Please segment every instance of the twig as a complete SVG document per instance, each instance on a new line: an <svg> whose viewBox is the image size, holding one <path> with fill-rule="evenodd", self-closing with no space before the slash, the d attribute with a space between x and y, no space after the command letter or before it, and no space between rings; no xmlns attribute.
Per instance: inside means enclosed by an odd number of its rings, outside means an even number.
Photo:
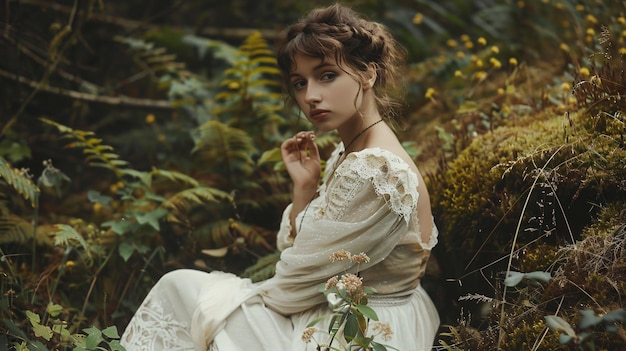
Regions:
<svg viewBox="0 0 626 351"><path fill-rule="evenodd" d="M77 100L112 105L120 105L137 107L142 108L169 109L173 109L174 107L169 100L159 100L135 98L123 95L117 96L100 96L62 88L45 85L41 85L40 83L21 76L17 76L0 68L0 77L3 77L14 80L20 83L45 92L66 96Z"/></svg>
<svg viewBox="0 0 626 351"><path fill-rule="evenodd" d="M265 29L233 28L203 28L197 30L195 34L211 37L238 39L242 39L246 38L253 32L260 31L264 38L273 40L277 39L281 36L281 32L277 30ZM137 21L99 13L90 13L90 20L116 25L130 31L134 31L140 29L151 30L161 28L158 26L152 25L142 21ZM71 7L40 0L19 0L20 5L29 5L51 9L58 12L71 13ZM14 1L18 0L9 0L9 2ZM190 29L188 28L180 28L183 29Z"/></svg>

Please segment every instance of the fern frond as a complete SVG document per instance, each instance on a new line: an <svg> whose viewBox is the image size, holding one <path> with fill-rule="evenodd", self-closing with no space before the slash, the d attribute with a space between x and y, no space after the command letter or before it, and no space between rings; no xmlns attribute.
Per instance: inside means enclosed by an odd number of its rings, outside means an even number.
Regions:
<svg viewBox="0 0 626 351"><path fill-rule="evenodd" d="M256 148L252 139L246 132L240 129L232 127L224 123L217 121L209 121L194 130L194 138L195 146L192 151L202 162L206 164L207 171L218 174L229 176L237 175L244 176L251 174L254 169L254 163L250 154L256 153Z"/></svg>
<svg viewBox="0 0 626 351"><path fill-rule="evenodd" d="M10 164L2 157L0 157L0 176L11 186L25 199L31 203L31 206L35 207L37 198L41 190L22 172L10 166Z"/></svg>
<svg viewBox="0 0 626 351"><path fill-rule="evenodd" d="M8 244L13 243L22 244L31 240L34 234L34 229L32 223L22 218L12 214L0 216L0 244Z"/></svg>
<svg viewBox="0 0 626 351"><path fill-rule="evenodd" d="M168 221L175 222L182 222L178 217L178 214L183 213L188 213L192 207L209 202L218 202L224 199L231 200L231 196L227 193L219 189L207 187L196 187L182 191L176 194L164 202L163 202L161 206L169 211L167 218Z"/></svg>
<svg viewBox="0 0 626 351"><path fill-rule="evenodd" d="M180 182L191 185L193 187L198 187L199 185L198 181L192 177L182 173L175 171L171 171L155 168L153 168L151 173L153 177L162 177L175 182Z"/></svg>
<svg viewBox="0 0 626 351"><path fill-rule="evenodd" d="M120 159L120 156L115 153L112 146L102 144L102 139L96 138L95 133L88 131L76 130L51 120L44 118L40 118L41 121L49 125L56 127L59 132L62 133L62 138L69 139L73 141L65 145L66 148L80 148L85 155L85 162L89 165L95 167L100 167L108 169L114 172L119 178L128 165L128 162Z"/></svg>
<svg viewBox="0 0 626 351"><path fill-rule="evenodd" d="M89 245L83 237L71 226L63 224L57 224L54 226L58 229L55 234L55 239L54 241L55 245L65 246L69 246L74 245L77 243L89 254Z"/></svg>

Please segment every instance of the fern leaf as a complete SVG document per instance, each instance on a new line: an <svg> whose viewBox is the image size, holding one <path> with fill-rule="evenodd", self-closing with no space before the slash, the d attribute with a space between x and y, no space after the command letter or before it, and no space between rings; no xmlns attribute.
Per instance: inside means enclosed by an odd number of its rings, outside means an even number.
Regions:
<svg viewBox="0 0 626 351"><path fill-rule="evenodd" d="M96 167L100 167L108 169L112 171L119 177L128 165L126 161L120 159L120 156L113 152L115 150L112 146L102 144L102 139L96 138L95 133L87 131L75 130L71 128L45 118L40 118L41 122L54 126L62 134L62 138L68 138L73 140L64 146L67 148L77 148L81 149L85 155L85 160L88 165Z"/></svg>
<svg viewBox="0 0 626 351"><path fill-rule="evenodd" d="M62 224L56 224L55 227L59 229L55 234L54 244L62 246L70 246L76 243L80 244L88 253L89 251L89 245L81 235L72 227L68 225Z"/></svg>
<svg viewBox="0 0 626 351"><path fill-rule="evenodd" d="M151 172L153 176L159 176L168 179L172 181L179 181L190 185L194 187L198 187L199 185L198 181L192 177L179 172L173 171L164 170L155 168L153 168L152 172Z"/></svg>
<svg viewBox="0 0 626 351"><path fill-rule="evenodd" d="M31 206L35 207L36 200L41 190L26 176L18 170L13 168L3 157L0 157L0 176L19 193L22 197L30 202Z"/></svg>
<svg viewBox="0 0 626 351"><path fill-rule="evenodd" d="M34 231L33 225L29 222L13 214L8 214L0 217L0 244L18 243L19 244L28 242L33 237Z"/></svg>
<svg viewBox="0 0 626 351"><path fill-rule="evenodd" d="M207 168L219 174L224 174L229 176L235 174L248 175L254 170L254 163L250 155L256 152L256 148L252 139L246 132L240 129L229 126L227 124L217 121L209 121L194 130L194 138L195 146L192 152L198 156L201 160L207 164Z"/></svg>
<svg viewBox="0 0 626 351"><path fill-rule="evenodd" d="M181 191L162 203L163 208L170 210L167 220L173 222L180 222L176 214L189 212L192 207L209 202L218 202L223 199L231 200L231 196L227 193L219 189L207 187L197 187Z"/></svg>
<svg viewBox="0 0 626 351"><path fill-rule="evenodd" d="M280 252L274 252L259 259L256 264L247 268L240 276L250 278L253 282L257 282L269 279L275 274L275 265L279 260L280 256Z"/></svg>

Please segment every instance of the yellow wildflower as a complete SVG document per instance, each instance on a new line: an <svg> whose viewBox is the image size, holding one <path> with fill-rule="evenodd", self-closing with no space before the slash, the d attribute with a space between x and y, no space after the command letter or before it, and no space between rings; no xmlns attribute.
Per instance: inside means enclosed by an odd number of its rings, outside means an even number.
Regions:
<svg viewBox="0 0 626 351"><path fill-rule="evenodd" d="M487 74L485 71L477 71L474 75L474 79L477 80L481 80L485 78L486 78Z"/></svg>
<svg viewBox="0 0 626 351"><path fill-rule="evenodd" d="M566 82L563 82L561 85L561 90L566 91L571 91L572 87L570 83Z"/></svg>
<svg viewBox="0 0 626 351"><path fill-rule="evenodd" d="M621 36L626 38L626 30L625 30L621 32Z"/></svg>
<svg viewBox="0 0 626 351"><path fill-rule="evenodd" d="M586 21L587 21L593 24L597 24L598 20L591 14L589 14L585 17Z"/></svg>
<svg viewBox="0 0 626 351"><path fill-rule="evenodd" d="M149 124L153 123L155 122L155 118L154 114L148 114L145 119L145 122Z"/></svg>
<svg viewBox="0 0 626 351"><path fill-rule="evenodd" d="M568 45L564 43L562 43L560 44L560 48L562 51L569 52L570 50L570 49Z"/></svg>
<svg viewBox="0 0 626 351"><path fill-rule="evenodd" d="M120 189L125 187L125 185L122 181L118 181L115 185Z"/></svg>
<svg viewBox="0 0 626 351"><path fill-rule="evenodd" d="M516 66L518 65L518 61L515 57L511 57L509 60L509 64L512 66Z"/></svg>
<svg viewBox="0 0 626 351"><path fill-rule="evenodd" d="M601 78L596 75L595 75L590 78L589 82L594 85L599 87L603 85L602 84Z"/></svg>
<svg viewBox="0 0 626 351"><path fill-rule="evenodd" d="M576 10L581 12L584 11L585 7L583 6L585 5L579 4L576 5Z"/></svg>
<svg viewBox="0 0 626 351"><path fill-rule="evenodd" d="M504 104L501 109L501 112L508 115L509 114L511 113L511 109L510 109L509 105Z"/></svg>
<svg viewBox="0 0 626 351"><path fill-rule="evenodd" d="M452 39L448 39L446 42L447 46L452 47L453 47L453 48L458 46L458 44L456 40Z"/></svg>
<svg viewBox="0 0 626 351"><path fill-rule="evenodd" d="M454 73L454 76L457 77L462 77L463 75L462 71L458 70L457 69Z"/></svg>
<svg viewBox="0 0 626 351"><path fill-rule="evenodd" d="M71 268L75 266L76 265L75 261L71 260L69 260L65 263L65 267L67 268Z"/></svg>
<svg viewBox="0 0 626 351"><path fill-rule="evenodd" d="M164 142L166 139L165 135L161 134L160 133L157 137L157 140L160 142Z"/></svg>
<svg viewBox="0 0 626 351"><path fill-rule="evenodd" d="M237 82L231 82L228 84L228 88L232 90L238 90L240 88L240 84Z"/></svg>
<svg viewBox="0 0 626 351"><path fill-rule="evenodd" d="M471 49L475 46L474 45L472 41L466 41L464 44L464 45L467 49Z"/></svg>
<svg viewBox="0 0 626 351"><path fill-rule="evenodd" d="M111 184L113 185L110 185L109 190L114 193L118 191L116 190L119 190L119 187L115 184Z"/></svg>
<svg viewBox="0 0 626 351"><path fill-rule="evenodd" d="M431 87L432 88L428 88L424 96L425 96L426 99L433 100L436 94L436 90L435 89Z"/></svg>
<svg viewBox="0 0 626 351"><path fill-rule="evenodd" d="M413 19L413 23L417 25L421 24L423 20L423 14L418 12L419 13L416 13Z"/></svg>
<svg viewBox="0 0 626 351"><path fill-rule="evenodd" d="M477 42L483 46L486 46L487 44L487 40L483 37L481 37L477 39Z"/></svg>
<svg viewBox="0 0 626 351"><path fill-rule="evenodd" d="M491 57L489 60L493 67L497 69L501 68L502 65L500 61L494 57Z"/></svg>
<svg viewBox="0 0 626 351"><path fill-rule="evenodd" d="M461 59L465 57L465 53L462 51L457 51L456 56Z"/></svg>
<svg viewBox="0 0 626 351"><path fill-rule="evenodd" d="M476 62L478 60L478 56L476 55L471 55L470 59L472 62Z"/></svg>
<svg viewBox="0 0 626 351"><path fill-rule="evenodd" d="M571 105L575 105L577 104L577 100L574 96L570 96L568 99L568 103Z"/></svg>
<svg viewBox="0 0 626 351"><path fill-rule="evenodd" d="M480 59L479 59L475 61L475 65L480 68L483 67L484 64L482 60Z"/></svg>
<svg viewBox="0 0 626 351"><path fill-rule="evenodd" d="M559 2L558 1L555 5L556 8L559 9L563 9L564 6L563 3Z"/></svg>
<svg viewBox="0 0 626 351"><path fill-rule="evenodd" d="M585 67L581 67L579 71L580 75L583 75L581 76L586 77L590 75L590 73L589 69Z"/></svg>
<svg viewBox="0 0 626 351"><path fill-rule="evenodd" d="M491 51L493 54L497 54L499 53L499 49L498 47L494 45L494 46L491 47Z"/></svg>
<svg viewBox="0 0 626 351"><path fill-rule="evenodd" d="M626 24L626 18L622 16L621 16L617 18L617 21L621 24Z"/></svg>
<svg viewBox="0 0 626 351"><path fill-rule="evenodd" d="M503 88L498 88L497 91L498 95L504 95L505 93L505 89Z"/></svg>
<svg viewBox="0 0 626 351"><path fill-rule="evenodd" d="M95 202L94 204L93 202L93 211L96 213L100 212L102 208L102 206L99 202Z"/></svg>
<svg viewBox="0 0 626 351"><path fill-rule="evenodd" d="M596 35L595 34L595 30L593 28L589 28L586 30L586 34L590 36Z"/></svg>
<svg viewBox="0 0 626 351"><path fill-rule="evenodd" d="M465 34L462 34L460 38L462 40L460 41L466 42L470 40L470 39L469 35Z"/></svg>
<svg viewBox="0 0 626 351"><path fill-rule="evenodd" d="M619 50L619 54L622 55L626 55L626 47L621 47Z"/></svg>

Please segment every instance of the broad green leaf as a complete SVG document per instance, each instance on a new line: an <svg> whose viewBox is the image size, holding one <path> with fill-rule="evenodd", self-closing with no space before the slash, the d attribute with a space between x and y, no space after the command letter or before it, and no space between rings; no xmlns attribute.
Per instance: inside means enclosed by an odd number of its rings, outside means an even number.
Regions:
<svg viewBox="0 0 626 351"><path fill-rule="evenodd" d="M99 192L94 190L89 190L87 194L88 199L91 203L92 202L98 203L102 205L106 205L113 199L109 196L103 195Z"/></svg>
<svg viewBox="0 0 626 351"><path fill-rule="evenodd" d="M349 342L353 340L356 336L359 330L357 316L354 314L350 314L347 318L345 324L344 333L344 337L347 342Z"/></svg>
<svg viewBox="0 0 626 351"><path fill-rule="evenodd" d="M579 328L582 329L586 329L592 327L596 325L602 321L602 318L597 316L593 310L582 310L580 311L581 317L579 324Z"/></svg>
<svg viewBox="0 0 626 351"><path fill-rule="evenodd" d="M356 307L359 312L360 312L366 317L372 320L377 321L378 321L378 318L376 313L371 307L364 305L357 305Z"/></svg>
<svg viewBox="0 0 626 351"><path fill-rule="evenodd" d="M513 271L509 271L504 281L504 284L509 287L513 287L518 285L524 278L524 274L519 272Z"/></svg>
<svg viewBox="0 0 626 351"><path fill-rule="evenodd" d="M552 330L562 332L572 337L576 336L575 332L569 323L560 317L555 315L549 315L544 317L547 325Z"/></svg>

